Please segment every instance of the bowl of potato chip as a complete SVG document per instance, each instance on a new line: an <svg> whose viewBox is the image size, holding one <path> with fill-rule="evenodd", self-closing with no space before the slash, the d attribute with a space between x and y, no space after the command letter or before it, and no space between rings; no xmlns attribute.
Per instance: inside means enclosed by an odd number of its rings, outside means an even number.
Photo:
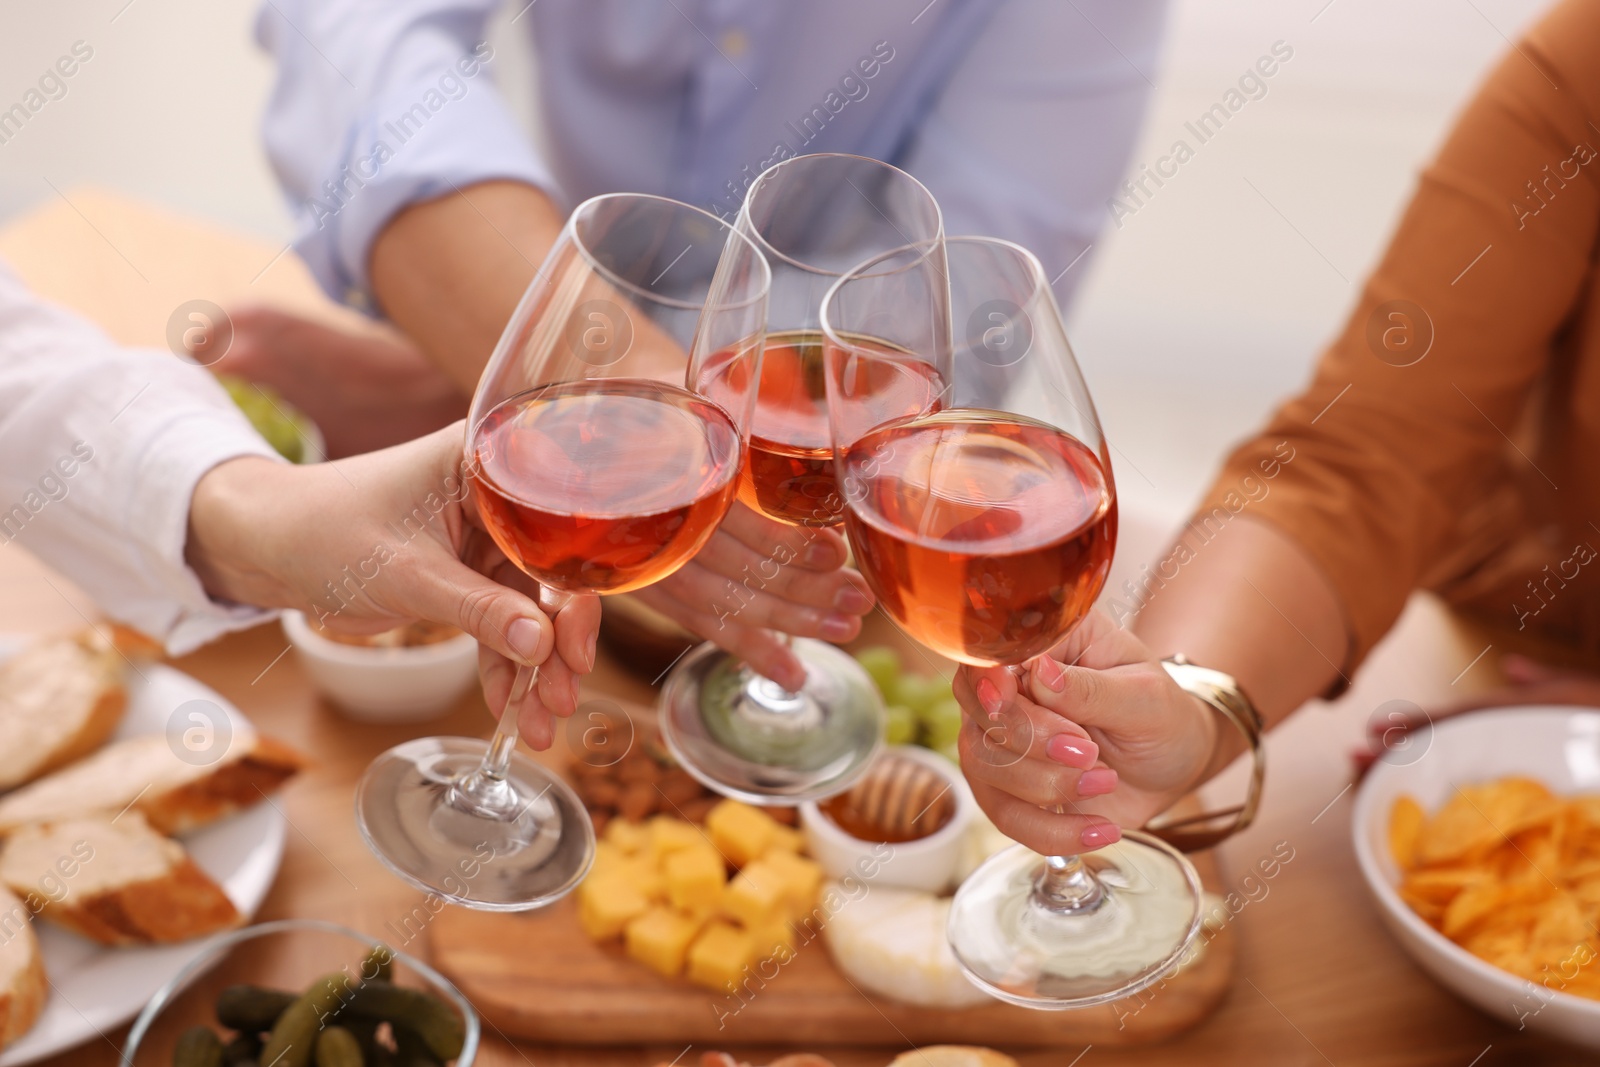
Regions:
<svg viewBox="0 0 1600 1067"><path fill-rule="evenodd" d="M1518 707L1469 714L1437 724L1376 763L1358 791L1352 823L1357 860L1392 933L1425 970L1463 998L1516 1028L1532 1030L1600 1049L1600 711L1558 707Z"/></svg>

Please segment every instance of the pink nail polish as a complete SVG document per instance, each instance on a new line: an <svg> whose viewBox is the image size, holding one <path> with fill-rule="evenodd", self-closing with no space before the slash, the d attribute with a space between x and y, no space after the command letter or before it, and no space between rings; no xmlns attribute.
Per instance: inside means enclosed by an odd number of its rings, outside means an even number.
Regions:
<svg viewBox="0 0 1600 1067"><path fill-rule="evenodd" d="M1059 734L1047 740L1046 754L1052 759L1066 766L1087 771L1093 767L1098 757L1098 746L1091 740L1072 734Z"/></svg>
<svg viewBox="0 0 1600 1067"><path fill-rule="evenodd" d="M1003 706L1000 691L988 677L979 680L975 687L975 693L984 711L992 717L998 714Z"/></svg>
<svg viewBox="0 0 1600 1067"><path fill-rule="evenodd" d="M1108 768L1094 768L1084 772L1080 777L1077 789L1078 795L1085 798L1107 794L1114 790L1118 782L1117 772Z"/></svg>
<svg viewBox="0 0 1600 1067"><path fill-rule="evenodd" d="M1034 670L1036 675L1045 686L1052 692L1059 693L1064 692L1066 685L1066 674L1062 665L1046 654L1038 658L1035 662Z"/></svg>
<svg viewBox="0 0 1600 1067"><path fill-rule="evenodd" d="M1080 836L1080 840L1084 848L1092 850L1112 844L1122 839L1120 830L1115 824L1107 823L1096 823L1083 830Z"/></svg>
<svg viewBox="0 0 1600 1067"><path fill-rule="evenodd" d="M820 569L837 565L838 553L831 543L817 541L807 546L802 557L804 564L811 567Z"/></svg>

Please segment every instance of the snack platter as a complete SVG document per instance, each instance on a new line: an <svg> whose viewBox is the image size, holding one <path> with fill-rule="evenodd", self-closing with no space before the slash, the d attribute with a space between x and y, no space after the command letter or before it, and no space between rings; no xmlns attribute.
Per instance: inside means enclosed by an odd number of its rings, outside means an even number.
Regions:
<svg viewBox="0 0 1600 1067"><path fill-rule="evenodd" d="M1069 1012L1034 1011L976 997L969 1007L924 1007L866 990L833 963L824 928L828 923L889 924L904 891L873 885L870 878L825 882L806 923L792 923L792 951L769 956L744 974L735 992L716 991L683 978L657 975L630 955L620 938L598 938L582 892L538 912L507 915L450 907L440 913L432 930L433 963L471 1000L490 1024L510 1037L543 1042L579 1044L779 1044L803 1047L959 1043L1021 1048L1145 1043L1164 1039L1204 1019L1227 992L1236 951L1228 926L1204 930L1196 942L1201 948L1168 979L1137 996L1095 1008ZM570 769L572 755L560 742L548 756L553 766ZM1216 871L1208 855L1193 857L1204 880L1215 885ZM638 725L654 721L650 710L630 706L626 714ZM923 939L943 938L942 925L915 933Z"/></svg>
<svg viewBox="0 0 1600 1067"><path fill-rule="evenodd" d="M46 820L44 824L67 830L77 851L61 848L35 826L11 827L10 839L19 849L30 839L36 853L65 860L35 899L18 885L6 894L19 903L5 917L24 916L23 926L7 926L8 946L35 938L44 984L37 1017L0 1052L0 1067L33 1063L111 1031L134 1016L154 992L208 946L209 935L247 921L263 901L277 873L284 849L287 822L277 806L260 802L233 813L152 807L149 792L125 815L95 827L98 818ZM158 663L145 662L117 671L105 689L117 695L113 724L102 723L97 740L54 771L61 776L105 753L127 752L153 738L166 738L178 708L205 709L211 737L238 751L248 751L259 739L249 722L220 695L179 671ZM172 910L166 929L98 929L89 915L72 913L73 893L85 892L112 856L125 856L131 844L143 849L162 848L176 857L174 878L210 905L199 911ZM0 664L28 646L23 639L0 636ZM0 796L0 806L16 810L27 785ZM53 921L49 916L53 903L63 906ZM27 984L21 981L7 996L17 995Z"/></svg>

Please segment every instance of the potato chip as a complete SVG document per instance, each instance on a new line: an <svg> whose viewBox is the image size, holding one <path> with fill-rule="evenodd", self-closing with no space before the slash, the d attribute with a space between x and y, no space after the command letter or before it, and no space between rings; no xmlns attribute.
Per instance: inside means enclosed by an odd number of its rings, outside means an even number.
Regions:
<svg viewBox="0 0 1600 1067"><path fill-rule="evenodd" d="M1389 815L1388 837L1391 854L1404 873L1398 888L1401 897L1419 916L1472 953L1507 972L1551 988L1600 1001L1600 796L1556 797L1541 783L1522 776L1460 786L1430 818L1411 796L1398 797Z"/></svg>
<svg viewBox="0 0 1600 1067"><path fill-rule="evenodd" d="M1418 837L1427 817L1420 804L1410 795L1402 795L1395 803L1390 813L1388 837L1391 854L1400 869L1407 872L1414 865Z"/></svg>

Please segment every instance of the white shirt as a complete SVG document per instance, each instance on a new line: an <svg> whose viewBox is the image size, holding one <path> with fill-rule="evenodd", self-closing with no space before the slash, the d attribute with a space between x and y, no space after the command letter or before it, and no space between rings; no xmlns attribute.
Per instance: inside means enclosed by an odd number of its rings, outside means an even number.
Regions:
<svg viewBox="0 0 1600 1067"><path fill-rule="evenodd" d="M91 323L35 297L0 261L0 553L16 542L90 593L106 614L164 642L169 653L179 656L224 633L259 623L265 614L257 609L213 603L184 559L190 501L199 477L219 463L245 454L277 458L209 373L166 352L120 348Z"/></svg>
<svg viewBox="0 0 1600 1067"><path fill-rule="evenodd" d="M328 293L359 304L367 294L366 260L375 237L403 206L492 178L517 179L540 186L566 208L600 192L633 191L669 196L731 216L753 176L785 156L821 151L856 153L895 163L923 181L941 203L948 233L983 233L1016 241L1038 253L1063 302L1084 272L1079 260L1109 217L1106 205L1126 167L1154 75L1166 0L511 0L535 47L546 146L536 152L491 82L484 29L499 0L268 0L257 17L256 38L277 58L278 76L263 125L268 155L299 219L298 249Z"/></svg>

